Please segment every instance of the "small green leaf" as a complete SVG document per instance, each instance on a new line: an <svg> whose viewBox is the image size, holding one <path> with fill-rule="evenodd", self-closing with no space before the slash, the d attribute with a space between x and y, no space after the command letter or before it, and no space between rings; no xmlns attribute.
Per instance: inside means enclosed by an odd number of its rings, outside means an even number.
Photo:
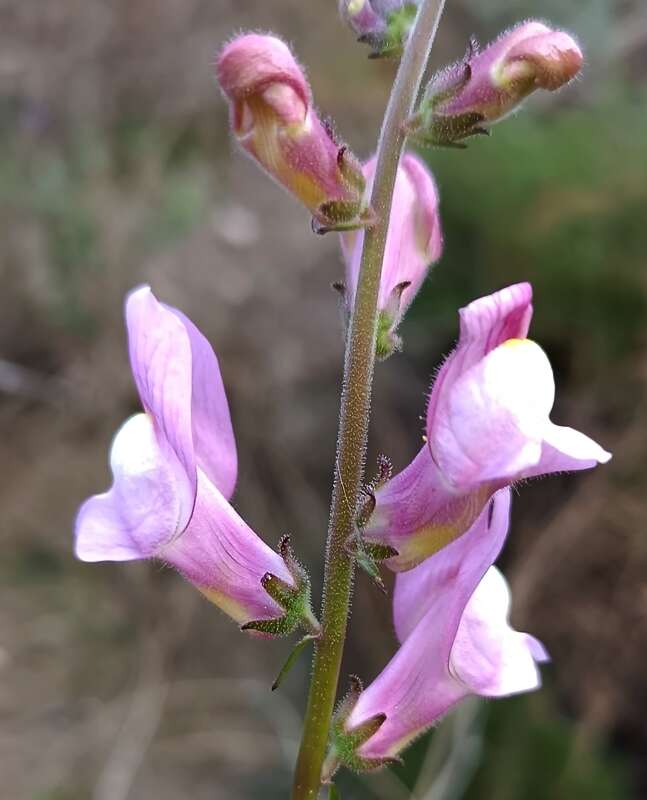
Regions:
<svg viewBox="0 0 647 800"><path fill-rule="evenodd" d="M334 784L330 784L328 796L328 800L341 800L341 795L338 789Z"/></svg>
<svg viewBox="0 0 647 800"><path fill-rule="evenodd" d="M271 689L274 691L280 686L286 676L293 666L302 651L310 642L315 641L318 637L308 634L298 641L294 646L272 685Z"/></svg>
<svg viewBox="0 0 647 800"><path fill-rule="evenodd" d="M381 577L378 566L373 558L367 554L359 551L355 556L355 559L358 566L370 576L374 583L380 590L384 594L386 594L386 588Z"/></svg>

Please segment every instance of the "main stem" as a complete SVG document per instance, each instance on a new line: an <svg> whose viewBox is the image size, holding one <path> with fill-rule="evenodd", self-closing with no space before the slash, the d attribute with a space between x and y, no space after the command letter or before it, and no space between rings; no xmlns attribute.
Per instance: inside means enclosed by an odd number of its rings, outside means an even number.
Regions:
<svg viewBox="0 0 647 800"><path fill-rule="evenodd" d="M293 800L315 800L319 794L322 766L326 753L330 725L336 696L349 612L353 574L353 562L346 552L345 543L352 533L363 472L367 439L375 353L378 293L396 175L405 139L403 124L413 111L422 79L444 6L444 0L423 0L411 35L399 68L387 108L380 136L371 205L377 215L377 222L366 230L356 297L347 339L333 492L327 543L322 614L322 637L316 645L311 683L300 751L297 762L292 796Z"/></svg>

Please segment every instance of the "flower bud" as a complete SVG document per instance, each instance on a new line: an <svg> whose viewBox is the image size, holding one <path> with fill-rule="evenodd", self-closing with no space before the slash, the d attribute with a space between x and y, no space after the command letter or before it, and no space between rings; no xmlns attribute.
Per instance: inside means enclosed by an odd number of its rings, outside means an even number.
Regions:
<svg viewBox="0 0 647 800"><path fill-rule="evenodd" d="M522 101L536 89L557 90L575 77L581 68L583 55L576 41L565 32L552 30L541 22L527 21L504 33L494 42L481 51L473 40L463 60L437 73L428 85L419 110L408 122L408 130L414 138L426 144L440 146L464 146L457 143L472 135L487 133L487 126L502 119L516 109Z"/></svg>
<svg viewBox="0 0 647 800"><path fill-rule="evenodd" d="M407 41L415 18L420 0L340 0L339 6L341 15L359 37L359 41L369 44L373 49L371 57L399 55Z"/></svg>
<svg viewBox="0 0 647 800"><path fill-rule="evenodd" d="M317 230L346 229L361 226L368 218L363 202L365 183L360 164L348 149L336 141L331 128L320 120L312 104L311 90L303 71L284 42L271 35L245 34L236 38L223 49L217 61L217 76L221 87L230 104L232 129L241 147L277 181L300 200L313 215Z"/></svg>
<svg viewBox="0 0 647 800"><path fill-rule="evenodd" d="M377 355L383 359L401 346L396 330L406 310L422 285L430 266L441 257L443 242L438 209L438 192L433 178L426 166L418 157L408 153L403 156L396 178L378 297L378 314ZM364 240L364 231L341 234L342 251L346 267L346 280L344 295L347 315L350 316L355 300ZM364 174L370 188L374 178L377 159L373 158L364 165Z"/></svg>

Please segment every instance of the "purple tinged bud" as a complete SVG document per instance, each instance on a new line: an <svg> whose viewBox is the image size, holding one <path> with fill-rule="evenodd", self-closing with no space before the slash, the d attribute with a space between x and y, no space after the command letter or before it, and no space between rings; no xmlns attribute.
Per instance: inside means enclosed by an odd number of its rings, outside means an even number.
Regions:
<svg viewBox="0 0 647 800"><path fill-rule="evenodd" d="M509 624L510 593L506 581L493 564L504 543L509 524L510 490L505 489L495 495L467 533L421 565L397 578L394 599L394 621L400 648L382 672L356 699L344 723L347 738L372 719L383 720L373 735L362 741L350 756L338 748L345 762L375 764L394 757L416 737L436 722L459 701L469 695L499 697L537 689L541 682L537 664L549 660L541 643L529 635L515 631Z"/></svg>
<svg viewBox="0 0 647 800"><path fill-rule="evenodd" d="M418 112L409 120L408 130L415 139L430 145L459 146L462 139L487 131L487 126L502 119L515 110L525 98L537 89L555 91L571 81L581 69L583 56L577 42L567 33L553 30L538 21L527 21L505 32L495 41L481 51L473 40L463 60L437 73L429 82Z"/></svg>
<svg viewBox="0 0 647 800"><path fill-rule="evenodd" d="M364 540L396 549L399 555L385 562L396 571L408 571L467 531L496 491L519 480L557 472L587 469L608 461L612 456L591 439L576 430L554 424L550 418L556 388L550 363L539 346L527 338L532 312L532 288L524 282L475 301L460 311L460 337L456 348L438 372L428 402L424 445L411 463L375 492L376 507L363 531Z"/></svg>
<svg viewBox="0 0 647 800"><path fill-rule="evenodd" d="M304 575L296 571L290 553L275 553L247 525L228 502L234 490L237 473L236 447L226 396L216 356L206 339L182 313L159 302L146 285L130 293L125 306L131 366L144 411L129 418L117 432L109 455L114 483L108 492L88 498L78 512L75 531L76 557L88 562L155 558L175 567L190 582L240 624L263 621L271 634L271 624L289 618L296 628L295 609L300 607L305 624L314 627L307 605L310 590ZM282 589L280 596L265 589L269 574ZM288 632L283 624L276 632Z"/></svg>
<svg viewBox="0 0 647 800"><path fill-rule="evenodd" d="M365 183L360 164L348 149L337 142L329 125L322 123L313 106L310 87L304 73L286 44L274 36L245 33L227 44L219 55L216 66L219 83L230 105L231 126L239 144L268 174L300 200L313 215L319 233L331 229L348 229L364 225L370 217L363 204Z"/></svg>
<svg viewBox="0 0 647 800"><path fill-rule="evenodd" d="M435 182L427 167L417 156L407 153L402 158L396 178L378 298L378 328L377 351L379 357L385 358L401 346L396 331L406 311L422 285L430 267L442 254L443 240L439 212L439 200ZM355 299L364 240L364 231L341 233L342 251L346 268L345 300L347 316L351 315ZM372 158L364 167L369 192L374 178L376 159Z"/></svg>
<svg viewBox="0 0 647 800"><path fill-rule="evenodd" d="M369 44L372 48L372 57L393 56L400 55L407 41L416 16L420 0L340 0L339 7L341 16L357 35L360 42Z"/></svg>

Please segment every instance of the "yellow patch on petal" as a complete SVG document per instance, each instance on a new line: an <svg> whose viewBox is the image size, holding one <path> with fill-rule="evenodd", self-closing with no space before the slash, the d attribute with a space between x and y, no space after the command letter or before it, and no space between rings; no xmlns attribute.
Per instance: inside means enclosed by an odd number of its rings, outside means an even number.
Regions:
<svg viewBox="0 0 647 800"><path fill-rule="evenodd" d="M442 524L431 523L418 529L405 539L393 544L399 551L399 555L389 560L389 566L397 572L408 571L439 551L463 534L471 527L483 509L487 501L495 490L492 486L485 485L461 499L462 504L455 518Z"/></svg>
<svg viewBox="0 0 647 800"><path fill-rule="evenodd" d="M195 586L208 600L216 605L236 622L242 624L249 621L250 617L249 613L242 605L223 593L206 587Z"/></svg>
<svg viewBox="0 0 647 800"><path fill-rule="evenodd" d="M507 347L511 348L528 345L531 345L533 348L537 346L535 343L528 339L511 338L502 343L501 347Z"/></svg>
<svg viewBox="0 0 647 800"><path fill-rule="evenodd" d="M366 3L366 0L351 0L347 7L347 13L351 16L358 14L362 10Z"/></svg>

